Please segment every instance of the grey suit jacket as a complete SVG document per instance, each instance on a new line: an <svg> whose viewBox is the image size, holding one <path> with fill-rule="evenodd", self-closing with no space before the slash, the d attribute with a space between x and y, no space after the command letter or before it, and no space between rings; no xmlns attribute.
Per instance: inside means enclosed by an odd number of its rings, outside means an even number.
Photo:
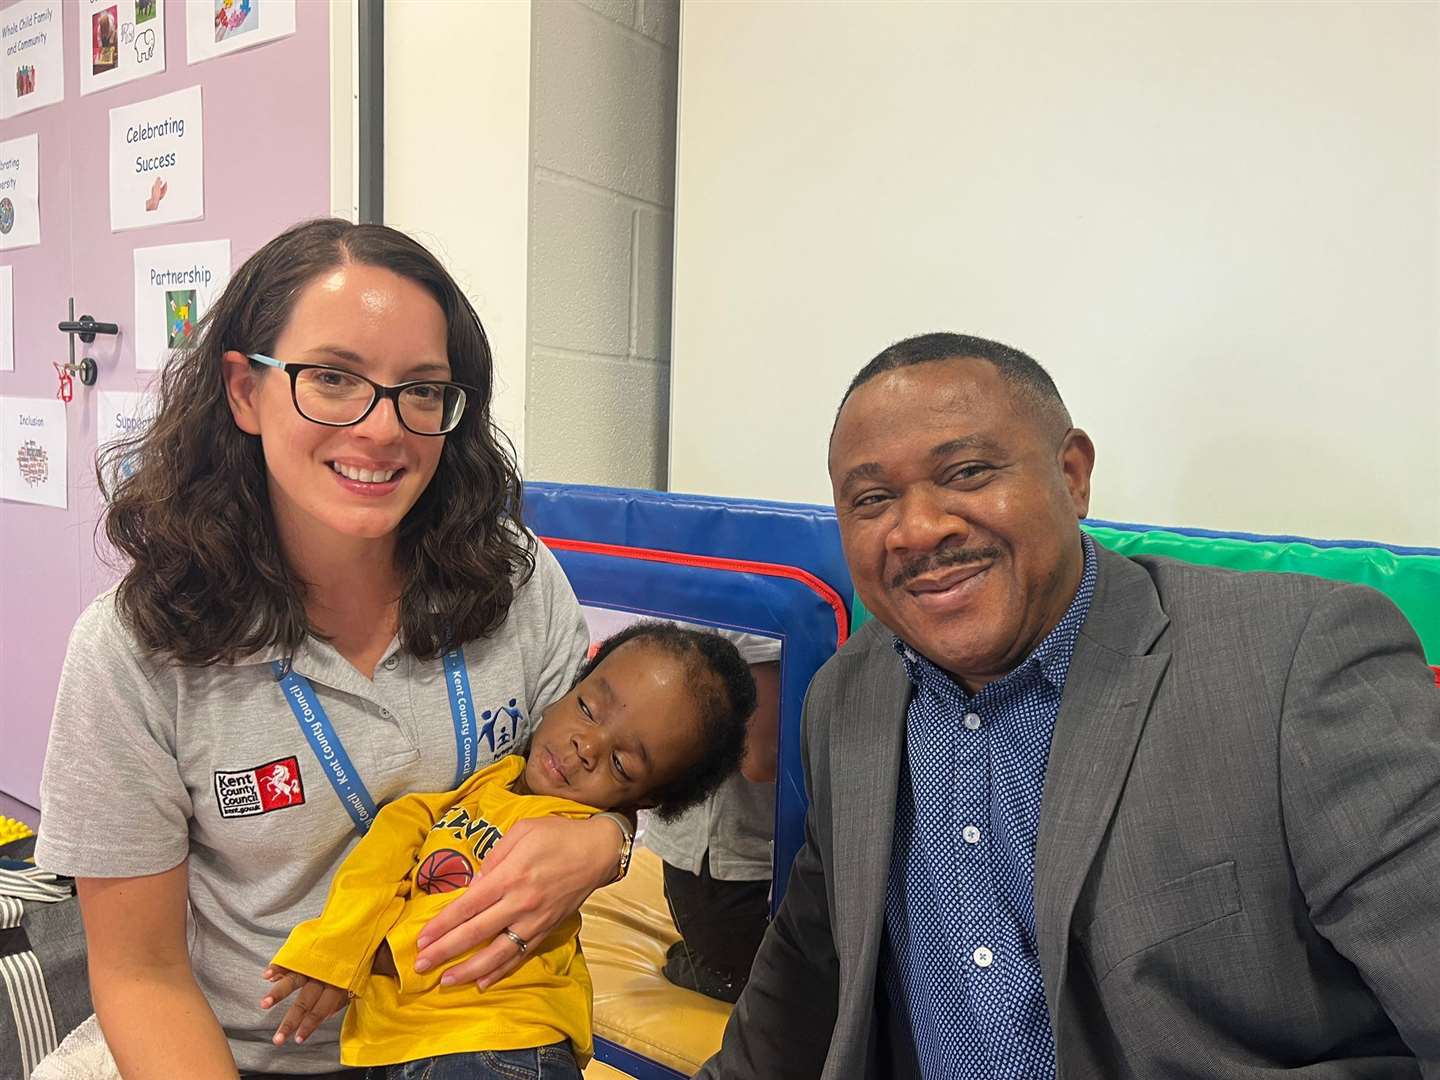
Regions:
<svg viewBox="0 0 1440 1080"><path fill-rule="evenodd" d="M1242 574L1149 558L1132 560L1101 550L1096 592L1070 667L1050 752L1038 839L1035 882L1038 940L1061 1080L1224 1078L1440 1078L1440 696L1409 624L1381 593L1297 575ZM884 903L908 685L888 631L871 622L817 674L807 697L803 742L811 802L805 843L718 1054L698 1075L708 1078L849 1078L907 1076L908 1030L883 1003L877 976L884 954Z"/></svg>

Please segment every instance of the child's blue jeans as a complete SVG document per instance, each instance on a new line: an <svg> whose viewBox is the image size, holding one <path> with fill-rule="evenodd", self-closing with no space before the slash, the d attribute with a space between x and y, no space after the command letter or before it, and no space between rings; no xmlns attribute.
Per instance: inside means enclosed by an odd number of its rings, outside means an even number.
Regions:
<svg viewBox="0 0 1440 1080"><path fill-rule="evenodd" d="M568 1042L563 1041L542 1047L503 1051L479 1051L439 1056L396 1065L371 1067L366 1074L366 1080L581 1080L581 1074Z"/></svg>

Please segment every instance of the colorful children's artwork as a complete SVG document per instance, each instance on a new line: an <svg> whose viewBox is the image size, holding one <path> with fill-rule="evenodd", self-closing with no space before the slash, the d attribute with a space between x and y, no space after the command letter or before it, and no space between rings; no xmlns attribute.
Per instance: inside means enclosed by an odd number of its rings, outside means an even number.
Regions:
<svg viewBox="0 0 1440 1080"><path fill-rule="evenodd" d="M259 21L258 8L259 0L214 0L214 26L215 42L219 43L238 34L253 32L257 28Z"/></svg>
<svg viewBox="0 0 1440 1080"><path fill-rule="evenodd" d="M64 404L53 398L0 398L0 499L67 508L67 430Z"/></svg>
<svg viewBox="0 0 1440 1080"><path fill-rule="evenodd" d="M197 311L196 294L194 289L188 290L167 290L165 296L167 339L167 346L172 349L180 347L188 343L193 333L192 314Z"/></svg>
<svg viewBox="0 0 1440 1080"><path fill-rule="evenodd" d="M174 350L193 342L197 326L228 281L230 274L230 245L228 239L136 249L134 254L135 298L135 357L137 370L157 370L170 360Z"/></svg>
<svg viewBox="0 0 1440 1080"><path fill-rule="evenodd" d="M80 36L80 91L85 95L166 70L163 0L79 0L88 31Z"/></svg>
<svg viewBox="0 0 1440 1080"><path fill-rule="evenodd" d="M112 231L197 219L204 215L203 135L201 87L197 86L110 111L110 214Z"/></svg>
<svg viewBox="0 0 1440 1080"><path fill-rule="evenodd" d="M38 166L39 162L38 134L30 135L0 143L0 251L32 246L40 243Z"/></svg>
<svg viewBox="0 0 1440 1080"><path fill-rule="evenodd" d="M296 0L191 0L187 5L187 62L195 63L272 41L295 32Z"/></svg>
<svg viewBox="0 0 1440 1080"><path fill-rule="evenodd" d="M61 0L22 0L0 11L0 94L0 120L64 100L64 72ZM84 43L87 62L82 71L88 70L89 40L87 23Z"/></svg>
<svg viewBox="0 0 1440 1080"><path fill-rule="evenodd" d="M0 371L14 371L13 268L9 266L0 266Z"/></svg>

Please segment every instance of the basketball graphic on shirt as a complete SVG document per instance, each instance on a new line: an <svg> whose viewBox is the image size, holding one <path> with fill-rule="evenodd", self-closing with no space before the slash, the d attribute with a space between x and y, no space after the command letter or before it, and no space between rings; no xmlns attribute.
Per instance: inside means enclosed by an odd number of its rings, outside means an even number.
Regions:
<svg viewBox="0 0 1440 1080"><path fill-rule="evenodd" d="M466 887L473 881L474 873L471 863L461 852L451 849L444 849L430 853L420 865L415 876L416 887L425 894L445 893Z"/></svg>

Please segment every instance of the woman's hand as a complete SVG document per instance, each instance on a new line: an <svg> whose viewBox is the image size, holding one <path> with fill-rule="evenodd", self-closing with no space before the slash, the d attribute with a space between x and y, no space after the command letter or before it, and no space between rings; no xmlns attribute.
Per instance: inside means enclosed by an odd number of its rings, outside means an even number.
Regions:
<svg viewBox="0 0 1440 1080"><path fill-rule="evenodd" d="M579 822L554 817L519 821L485 858L483 870L470 886L425 926L418 937L417 973L431 969L476 946L490 942L474 956L446 971L440 982L447 984L473 980L482 991L523 964L527 949L537 947L556 925L576 912L593 891L617 878L622 837L618 824L602 817ZM507 934L507 930L527 944L525 951Z"/></svg>
<svg viewBox="0 0 1440 1080"><path fill-rule="evenodd" d="M342 1010L349 1003L349 993L344 989L300 974L272 963L264 972L264 977L274 985L259 1004L266 1011L298 990L299 994L288 1010L272 1038L273 1045L282 1046L293 1031L295 1043L300 1044L329 1017Z"/></svg>

